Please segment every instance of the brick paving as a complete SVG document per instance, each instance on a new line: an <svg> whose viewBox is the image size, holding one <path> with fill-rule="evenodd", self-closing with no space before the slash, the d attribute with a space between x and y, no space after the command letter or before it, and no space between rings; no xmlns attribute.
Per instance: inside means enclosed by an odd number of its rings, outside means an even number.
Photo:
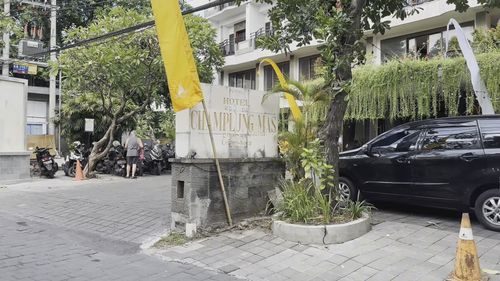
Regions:
<svg viewBox="0 0 500 281"><path fill-rule="evenodd" d="M134 181L117 178L107 178L76 183L67 178L61 178L54 180L40 180L0 188L0 281L27 280L46 281L72 280L209 280L235 280L235 278L220 272L190 264L159 259L142 253L141 246L165 233L169 225L169 193L170 176L144 178Z"/></svg>
<svg viewBox="0 0 500 281"><path fill-rule="evenodd" d="M459 214L433 210L416 212L411 208L401 209L382 206L373 215L373 231L360 238L340 245L303 245L282 240L265 231L257 230L230 232L184 245L160 250L143 248L168 230L170 222L170 176L144 178L134 181L111 177L77 183L63 177L53 180L37 180L23 184L0 186L0 281L29 280L239 280L430 280L443 280L452 269L459 226ZM500 234L484 229L473 220L475 239L478 245L482 268L500 270ZM500 276L490 276L491 281L500 281Z"/></svg>
<svg viewBox="0 0 500 281"><path fill-rule="evenodd" d="M400 280L404 281L419 280L444 280L453 269L459 226L459 214L450 214L435 210L417 213L403 210L382 209L375 212L373 218L373 230L360 238L339 245L303 245L286 241L262 230L235 231L223 233L217 236L192 242L185 245L159 250L151 250L151 254L171 260L175 260L225 272L233 276L250 280L341 280L345 281L368 280ZM474 220L474 232L482 268L500 270L500 234L485 229ZM500 276L491 276L489 280L496 281L500 280Z"/></svg>

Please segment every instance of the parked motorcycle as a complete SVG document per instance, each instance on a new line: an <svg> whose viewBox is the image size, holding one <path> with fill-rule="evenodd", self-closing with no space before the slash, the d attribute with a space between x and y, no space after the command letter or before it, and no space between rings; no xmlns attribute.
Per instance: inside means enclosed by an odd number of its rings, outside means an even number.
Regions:
<svg viewBox="0 0 500 281"><path fill-rule="evenodd" d="M49 151L50 148L42 148L36 147L34 152L32 153L36 154L36 161L34 169L35 170L35 174L39 174L41 176L45 176L48 178L54 178L55 174L58 170L58 165L54 160L52 156Z"/></svg>
<svg viewBox="0 0 500 281"><path fill-rule="evenodd" d="M163 169L163 152L160 144L156 144L145 142L144 145L144 160L142 166L143 171L151 174L160 175Z"/></svg>
<svg viewBox="0 0 500 281"><path fill-rule="evenodd" d="M126 152L124 148L120 145L117 145L114 149L114 153L116 153L115 161L113 169L113 174L118 176L125 177L126 173L126 168L127 164L126 157Z"/></svg>
<svg viewBox="0 0 500 281"><path fill-rule="evenodd" d="M175 158L175 149L169 144L165 144L167 145L164 145L162 150L163 164L163 170L166 171L171 170L171 164L168 159Z"/></svg>
<svg viewBox="0 0 500 281"><path fill-rule="evenodd" d="M73 144L74 148L71 152L69 157L68 157L66 162L64 163L63 168L64 171L66 176L73 177L75 176L76 170L77 160L79 160L82 167L83 168L87 165L88 159L88 151L85 149L85 145L78 141L75 141Z"/></svg>
<svg viewBox="0 0 500 281"><path fill-rule="evenodd" d="M120 142L115 140L112 145L113 145L108 152L108 153L105 158L99 161L96 165L96 166L95 170L99 173L105 174L109 174L114 173L115 163L116 165L118 155L121 151L120 146L121 148Z"/></svg>

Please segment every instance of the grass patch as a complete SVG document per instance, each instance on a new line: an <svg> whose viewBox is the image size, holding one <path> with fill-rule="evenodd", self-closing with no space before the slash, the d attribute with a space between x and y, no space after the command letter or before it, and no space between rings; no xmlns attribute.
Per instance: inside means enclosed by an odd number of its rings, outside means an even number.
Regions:
<svg viewBox="0 0 500 281"><path fill-rule="evenodd" d="M169 234L169 235L162 238L152 246L155 248L162 248L182 245L190 241L184 234L177 232L173 232Z"/></svg>

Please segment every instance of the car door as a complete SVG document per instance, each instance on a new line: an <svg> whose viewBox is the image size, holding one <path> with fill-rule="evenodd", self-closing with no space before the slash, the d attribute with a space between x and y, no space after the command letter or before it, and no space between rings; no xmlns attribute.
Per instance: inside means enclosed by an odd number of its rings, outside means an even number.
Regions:
<svg viewBox="0 0 500 281"><path fill-rule="evenodd" d="M484 164L484 153L481 145L478 131L477 122L468 120L464 122L449 124L443 124L426 129L425 134L422 139L419 149L411 158L412 174L412 180L414 183L414 197L424 205L455 208L460 206L465 196L466 189L478 181L481 175L475 172L480 170Z"/></svg>
<svg viewBox="0 0 500 281"><path fill-rule="evenodd" d="M480 133L482 137L482 142L484 150L485 156L485 163L486 167L483 171L483 177L480 185L493 185L498 186L500 179L500 118L486 118L478 120L479 124Z"/></svg>
<svg viewBox="0 0 500 281"><path fill-rule="evenodd" d="M366 160L361 163L362 167L360 167L363 174L363 180L361 188L364 195L375 199L391 199L395 197L401 197L405 198L411 195L412 185L410 160L416 149L416 144L420 134L420 130L414 129L403 128L379 140L377 140L370 145L370 151Z"/></svg>

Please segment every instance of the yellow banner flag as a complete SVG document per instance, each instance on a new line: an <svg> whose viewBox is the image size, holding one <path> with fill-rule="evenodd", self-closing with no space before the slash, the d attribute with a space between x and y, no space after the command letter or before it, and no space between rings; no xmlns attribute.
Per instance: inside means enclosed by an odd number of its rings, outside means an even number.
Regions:
<svg viewBox="0 0 500 281"><path fill-rule="evenodd" d="M293 117L295 121L298 121L302 119L302 114L294 96L286 92L284 94L290 107ZM281 86L284 89L288 89L288 85L284 76L279 68L273 60L269 59L263 59L260 64L265 63L267 63L271 65L275 72L277 76Z"/></svg>
<svg viewBox="0 0 500 281"><path fill-rule="evenodd" d="M196 105L203 100L203 94L201 88L196 66L186 29L179 5L178 0L151 0L161 52L167 75L168 84L173 107L175 112L190 108Z"/></svg>

